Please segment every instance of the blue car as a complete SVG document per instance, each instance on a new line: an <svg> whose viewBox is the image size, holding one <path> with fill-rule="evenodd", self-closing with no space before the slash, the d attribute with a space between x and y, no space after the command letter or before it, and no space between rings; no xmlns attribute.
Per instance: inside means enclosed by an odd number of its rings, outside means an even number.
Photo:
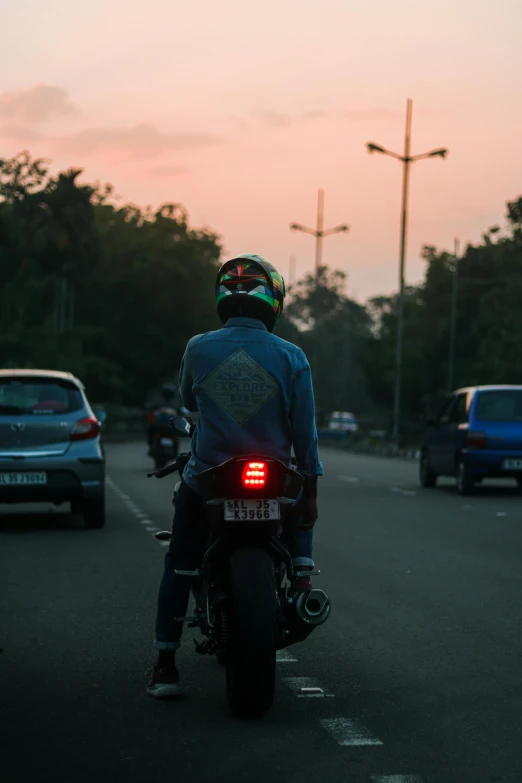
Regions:
<svg viewBox="0 0 522 783"><path fill-rule="evenodd" d="M496 386L480 386L460 389L452 394L435 421L429 422L430 428L422 444L420 460L420 479L423 487L434 487L439 476L455 476L459 494L469 494L484 478L512 478L522 487L522 385L500 385Z"/></svg>

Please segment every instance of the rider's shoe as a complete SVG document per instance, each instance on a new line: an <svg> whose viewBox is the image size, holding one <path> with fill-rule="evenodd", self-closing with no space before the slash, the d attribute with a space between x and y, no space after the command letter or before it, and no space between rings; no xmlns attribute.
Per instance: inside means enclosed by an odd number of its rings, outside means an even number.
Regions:
<svg viewBox="0 0 522 783"><path fill-rule="evenodd" d="M147 693L155 698L161 699L164 698L171 698L180 695L181 689L179 683L180 679L178 670L176 666L154 666L151 675L151 679L147 688Z"/></svg>

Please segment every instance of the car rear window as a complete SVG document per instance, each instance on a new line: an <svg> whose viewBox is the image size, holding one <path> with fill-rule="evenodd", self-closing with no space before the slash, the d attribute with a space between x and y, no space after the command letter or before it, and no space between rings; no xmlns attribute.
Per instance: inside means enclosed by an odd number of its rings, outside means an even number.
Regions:
<svg viewBox="0 0 522 783"><path fill-rule="evenodd" d="M476 419L483 421L493 421L522 422L522 390L511 390L484 391L479 393L476 408Z"/></svg>
<svg viewBox="0 0 522 783"><path fill-rule="evenodd" d="M15 378L0 378L0 415L49 415L71 413L80 410L84 405L81 391L72 383L65 380L51 378L17 377Z"/></svg>

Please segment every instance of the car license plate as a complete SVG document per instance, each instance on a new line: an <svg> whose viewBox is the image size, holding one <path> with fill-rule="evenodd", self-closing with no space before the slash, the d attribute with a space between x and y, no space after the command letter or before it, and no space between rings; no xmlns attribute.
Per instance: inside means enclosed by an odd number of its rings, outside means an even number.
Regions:
<svg viewBox="0 0 522 783"><path fill-rule="evenodd" d="M27 485L45 485L47 482L47 474L44 472L10 472L6 473L0 473L0 486Z"/></svg>
<svg viewBox="0 0 522 783"><path fill-rule="evenodd" d="M173 440L169 438L161 438L160 440L160 444L165 447L173 447Z"/></svg>
<svg viewBox="0 0 522 783"><path fill-rule="evenodd" d="M226 500L225 505L225 520L236 520L240 521L245 520L261 521L268 520L280 520L280 509L278 500L259 500L249 499L247 500Z"/></svg>
<svg viewBox="0 0 522 783"><path fill-rule="evenodd" d="M504 470L522 470L522 459L507 459L503 461L503 466Z"/></svg>

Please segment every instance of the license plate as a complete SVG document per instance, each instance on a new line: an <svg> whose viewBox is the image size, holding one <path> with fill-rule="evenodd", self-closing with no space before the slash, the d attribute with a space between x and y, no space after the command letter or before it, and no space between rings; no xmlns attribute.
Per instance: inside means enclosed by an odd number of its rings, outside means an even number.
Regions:
<svg viewBox="0 0 522 783"><path fill-rule="evenodd" d="M168 438L161 438L160 440L160 444L163 446L168 447L173 447L173 440Z"/></svg>
<svg viewBox="0 0 522 783"><path fill-rule="evenodd" d="M258 500L250 499L248 500L226 500L224 516L225 520L242 521L250 521L280 520L280 509L278 500Z"/></svg>
<svg viewBox="0 0 522 783"><path fill-rule="evenodd" d="M507 459L503 461L503 468L506 470L522 470L522 459Z"/></svg>
<svg viewBox="0 0 522 783"><path fill-rule="evenodd" d="M7 473L0 473L0 486L27 485L45 485L47 482L47 476L45 472L11 472Z"/></svg>

